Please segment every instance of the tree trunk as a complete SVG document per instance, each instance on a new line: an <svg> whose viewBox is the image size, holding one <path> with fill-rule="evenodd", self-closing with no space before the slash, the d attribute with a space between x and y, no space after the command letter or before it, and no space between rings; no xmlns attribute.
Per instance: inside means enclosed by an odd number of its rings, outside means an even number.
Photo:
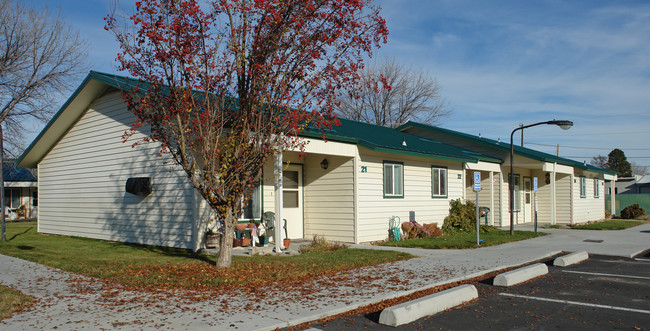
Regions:
<svg viewBox="0 0 650 331"><path fill-rule="evenodd" d="M1 209L0 213L1 233L1 241L6 242L5 206L4 171L3 166L4 168L4 144L3 140L4 140L3 136L2 123L0 123L0 205Z"/></svg>
<svg viewBox="0 0 650 331"><path fill-rule="evenodd" d="M232 210L229 209L224 223L222 239L220 243L218 258L216 264L216 268L230 268L232 261L232 248L234 233L234 225L236 221L233 216Z"/></svg>

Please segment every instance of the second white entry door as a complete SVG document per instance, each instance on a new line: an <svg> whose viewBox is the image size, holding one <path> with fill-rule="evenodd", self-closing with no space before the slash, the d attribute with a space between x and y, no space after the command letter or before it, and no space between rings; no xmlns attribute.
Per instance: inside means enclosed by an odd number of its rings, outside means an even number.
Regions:
<svg viewBox="0 0 650 331"><path fill-rule="evenodd" d="M303 239L303 200L302 165L289 165L283 172L283 218L287 220L287 234L290 239Z"/></svg>

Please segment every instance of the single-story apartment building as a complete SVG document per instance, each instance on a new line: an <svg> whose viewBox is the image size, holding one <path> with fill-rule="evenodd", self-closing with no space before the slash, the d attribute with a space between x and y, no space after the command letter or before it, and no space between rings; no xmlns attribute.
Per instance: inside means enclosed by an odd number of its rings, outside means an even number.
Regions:
<svg viewBox="0 0 650 331"><path fill-rule="evenodd" d="M341 125L326 132L327 141L322 140L320 132L306 130L303 135L308 142L302 158L297 151L285 151L265 165L263 178L242 216L242 221L259 220L264 212L273 211L287 221L287 236L292 239L310 238L315 234L334 240L357 243L381 240L388 238L389 219L396 215L404 222L414 213L418 223L441 223L448 214L449 200L473 197L469 184L472 170L484 171L491 185L498 184L485 199L495 212L490 224L505 225L501 220L507 201L507 190L503 190L503 155L487 149L485 153L404 129L399 130L340 118ZM140 82L129 78L92 71L19 159L19 167L38 167L40 197L38 213L38 232L178 247L196 250L203 248L206 224L212 215L208 205L187 179L185 173L169 159L158 156L160 146L156 143L133 145L122 142L122 136L135 119L120 95ZM145 196L125 192L127 179L146 176L151 179L152 192ZM557 194L571 196L573 185L568 182L556 189ZM522 162L515 163L529 172L519 172L524 182L534 172ZM573 166L561 165L557 169L574 174ZM540 176L549 171L544 161L541 169L534 169ZM590 169L586 174L595 177L603 174Z"/></svg>

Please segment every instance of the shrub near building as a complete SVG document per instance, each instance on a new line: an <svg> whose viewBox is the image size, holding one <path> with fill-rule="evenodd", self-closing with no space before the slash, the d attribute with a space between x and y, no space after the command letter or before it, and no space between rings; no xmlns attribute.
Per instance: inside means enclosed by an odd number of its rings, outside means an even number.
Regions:
<svg viewBox="0 0 650 331"><path fill-rule="evenodd" d="M629 206L628 206L621 210L621 217L624 219L633 219L638 218L646 214L644 208L640 207L639 204L634 204Z"/></svg>

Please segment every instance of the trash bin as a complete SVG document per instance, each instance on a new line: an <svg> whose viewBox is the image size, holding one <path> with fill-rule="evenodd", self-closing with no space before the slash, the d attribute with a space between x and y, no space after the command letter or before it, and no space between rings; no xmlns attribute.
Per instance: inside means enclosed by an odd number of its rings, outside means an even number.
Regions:
<svg viewBox="0 0 650 331"><path fill-rule="evenodd" d="M483 216L485 221L485 225L488 225L488 215L490 211L490 208L488 207L479 207L480 209L480 216Z"/></svg>

